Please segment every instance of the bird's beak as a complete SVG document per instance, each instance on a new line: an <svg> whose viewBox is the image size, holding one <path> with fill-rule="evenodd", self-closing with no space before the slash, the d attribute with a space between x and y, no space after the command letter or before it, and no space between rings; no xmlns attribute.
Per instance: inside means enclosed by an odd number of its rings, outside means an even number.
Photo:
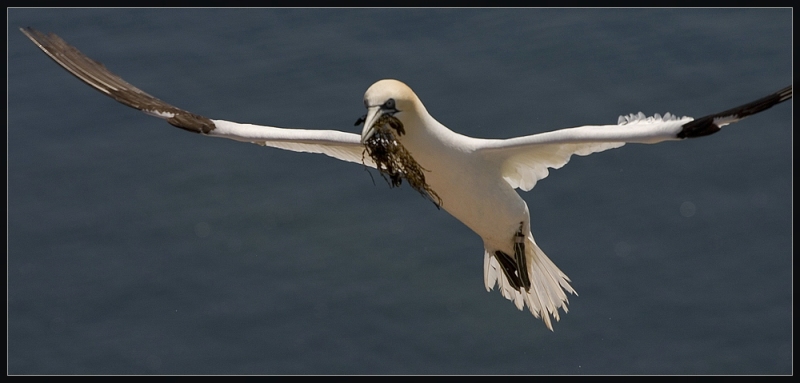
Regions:
<svg viewBox="0 0 800 383"><path fill-rule="evenodd" d="M362 132L361 139L361 143L365 144L368 139L375 133L375 129L373 129L373 125L377 119L381 116L382 112L380 106L372 106L368 108L367 116L366 115Z"/></svg>

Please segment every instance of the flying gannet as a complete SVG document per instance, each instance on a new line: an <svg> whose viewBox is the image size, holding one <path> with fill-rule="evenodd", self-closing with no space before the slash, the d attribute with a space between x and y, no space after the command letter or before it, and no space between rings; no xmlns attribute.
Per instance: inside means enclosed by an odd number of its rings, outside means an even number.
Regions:
<svg viewBox="0 0 800 383"><path fill-rule="evenodd" d="M551 316L559 321L559 307L567 313L568 293L576 294L568 278L539 248L531 233L528 206L514 189L530 190L553 169L563 167L574 153L582 156L622 146L626 143L652 143L698 137L715 133L725 126L792 98L792 86L738 107L696 119L668 114L647 117L641 113L621 116L614 125L589 125L506 139L478 139L456 133L434 119L411 88L398 80L386 79L378 81L369 87L363 97L367 113L355 123L364 125L361 135L333 130L313 130L281 128L210 119L178 108L156 98L128 83L53 34L45 34L31 28L21 28L22 32L53 60L84 82L121 103L165 120L173 126L192 132L300 152L321 153L335 158L378 168L396 187L404 180L438 206L451 214L480 236L484 243L484 283L488 292L497 284L502 295L522 310L525 306L552 331Z"/></svg>

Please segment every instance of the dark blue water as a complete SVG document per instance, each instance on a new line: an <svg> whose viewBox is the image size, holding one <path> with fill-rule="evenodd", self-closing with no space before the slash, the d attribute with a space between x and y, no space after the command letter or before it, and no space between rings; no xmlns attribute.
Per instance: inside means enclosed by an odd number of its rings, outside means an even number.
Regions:
<svg viewBox="0 0 800 383"><path fill-rule="evenodd" d="M358 164L190 134L106 98L59 68L17 30L24 25L55 33L144 90L175 105L212 118L291 127L360 131L352 123L363 114L362 96L368 85L382 78L398 78L411 86L438 120L457 131L473 136L504 138L578 125L615 123L619 114L669 112L697 117L749 102L792 82L792 9L670 10L334 10L161 10L9 9L8 20L8 373L16 374L792 374L792 101L700 139L651 145L637 145L574 159L523 196L531 209L533 236L554 262L569 275L578 293L554 331L482 285L482 243L476 234L408 188L392 189L373 171L372 177Z"/></svg>

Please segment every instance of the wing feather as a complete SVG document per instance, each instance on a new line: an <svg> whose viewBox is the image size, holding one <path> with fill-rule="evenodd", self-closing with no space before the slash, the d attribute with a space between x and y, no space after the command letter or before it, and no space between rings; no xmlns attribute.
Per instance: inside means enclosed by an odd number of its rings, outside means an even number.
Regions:
<svg viewBox="0 0 800 383"><path fill-rule="evenodd" d="M676 136L683 124L692 119L686 118L677 120L668 120L642 119L620 125L586 126L577 127L503 140L484 140L478 151L491 161L499 164L503 178L513 187L527 191L533 188L539 180L549 176L549 168L558 169L565 165L573 154L583 156L623 146L626 142L653 143L669 140L679 140Z"/></svg>
<svg viewBox="0 0 800 383"><path fill-rule="evenodd" d="M557 169L565 165L573 154L584 156L589 154L620 147L627 143L644 143L651 144L666 141L705 136L719 131L721 127L738 121L792 98L792 85L758 100L718 113L696 119L684 116L679 118L668 113L663 116L657 115L647 117L642 113L620 116L616 125L595 125L575 127L532 135L502 140L481 140L475 150L499 166L503 177L512 187L527 191L533 188L538 181L548 176L550 168Z"/></svg>
<svg viewBox="0 0 800 383"><path fill-rule="evenodd" d="M365 155L365 148L360 141L360 135L332 130L312 130L281 128L248 124L243 124L221 120L212 120L216 128L208 133L209 136L225 138L298 152L321 153L342 160L351 162L362 163L374 168L375 164L369 155Z"/></svg>
<svg viewBox="0 0 800 383"><path fill-rule="evenodd" d="M374 162L368 156L364 156L364 147L360 142L360 136L356 134L330 130L315 130L293 129L237 123L223 120L213 120L176 107L157 98L141 90L110 71L102 64L88 57L55 34L46 34L31 28L19 29L54 61L79 79L95 89L123 104L141 111L149 115L163 119L172 125L188 131L216 137L221 137L299 152L322 153L341 160L365 164L375 168Z"/></svg>

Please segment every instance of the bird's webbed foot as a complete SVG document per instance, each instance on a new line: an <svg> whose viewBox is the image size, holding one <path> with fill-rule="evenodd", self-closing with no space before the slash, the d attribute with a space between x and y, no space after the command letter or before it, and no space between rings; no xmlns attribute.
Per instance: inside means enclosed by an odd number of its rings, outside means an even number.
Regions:
<svg viewBox="0 0 800 383"><path fill-rule="evenodd" d="M531 284L527 269L528 271L525 253L525 236L522 231L523 224L521 221L520 227L514 236L514 258L502 251L495 251L495 256L509 282L515 290L519 291L522 286L526 291L530 290Z"/></svg>

